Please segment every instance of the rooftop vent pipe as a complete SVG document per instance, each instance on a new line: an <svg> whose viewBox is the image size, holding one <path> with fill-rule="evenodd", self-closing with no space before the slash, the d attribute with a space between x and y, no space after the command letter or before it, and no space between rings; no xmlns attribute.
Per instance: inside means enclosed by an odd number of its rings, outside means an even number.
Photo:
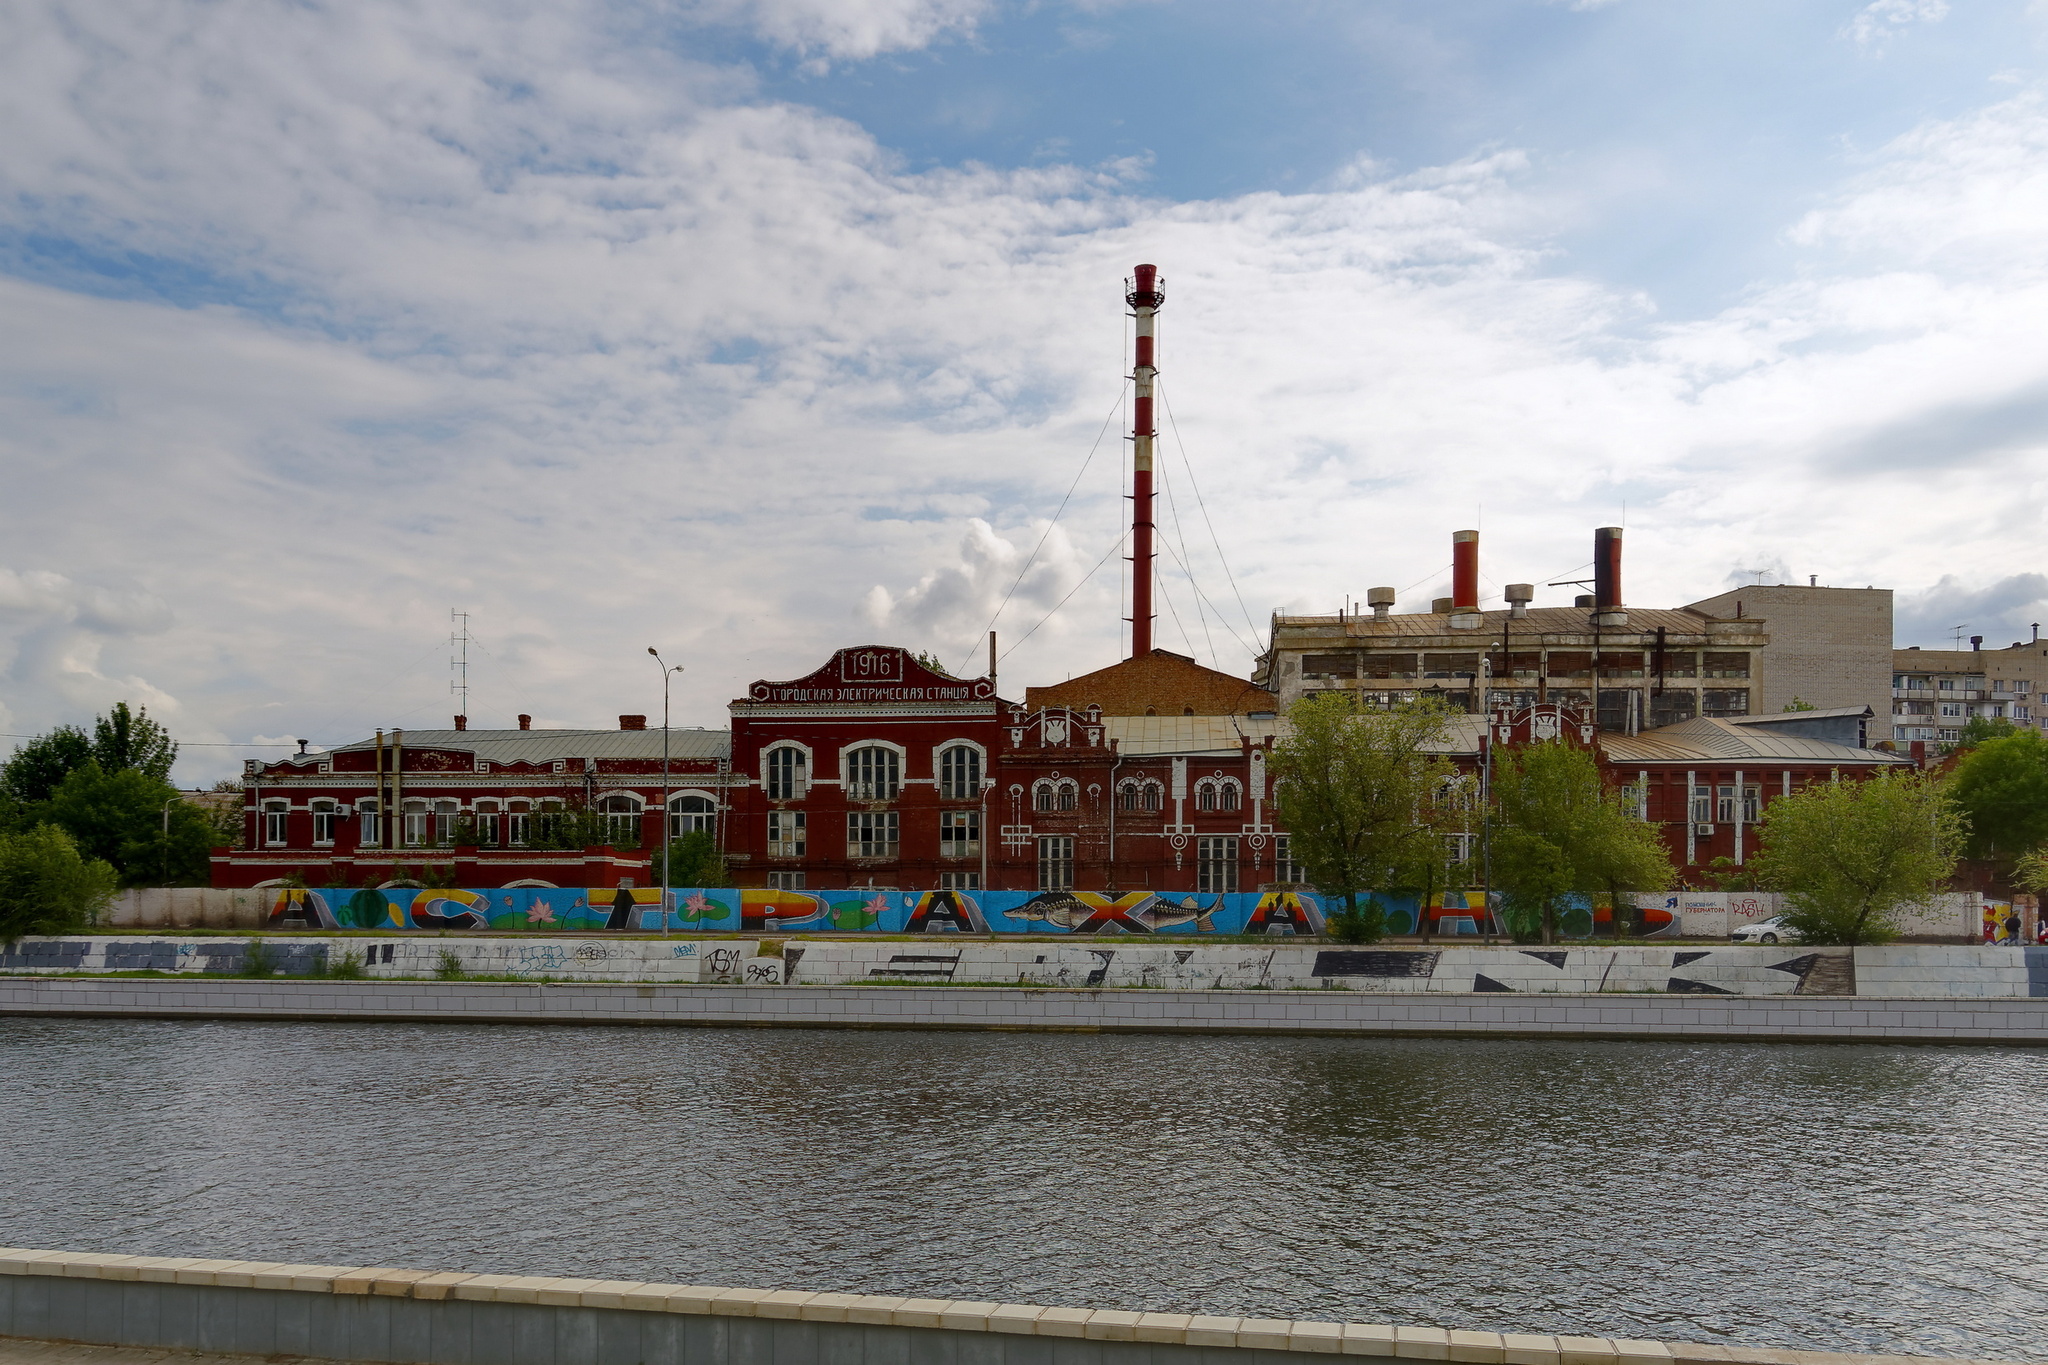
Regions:
<svg viewBox="0 0 2048 1365"><path fill-rule="evenodd" d="M1375 619L1386 619L1396 602L1396 590L1389 586L1368 588L1366 600L1372 611Z"/></svg>
<svg viewBox="0 0 2048 1365"><path fill-rule="evenodd" d="M1970 641L1972 652L1976 652L1981 650L1984 637L1980 635L1970 637Z"/></svg>
<svg viewBox="0 0 2048 1365"><path fill-rule="evenodd" d="M1506 584L1503 595L1510 605L1510 617L1519 618L1526 616L1529 603L1533 600L1533 585L1525 583Z"/></svg>
<svg viewBox="0 0 2048 1365"><path fill-rule="evenodd" d="M1453 532L1453 583L1452 610L1460 613L1477 611L1479 604L1478 569L1478 548L1479 532L1475 530L1462 530Z"/></svg>
<svg viewBox="0 0 2048 1365"><path fill-rule="evenodd" d="M1452 613L1454 603L1452 598L1444 597L1432 599L1431 610L1433 614L1446 615Z"/></svg>

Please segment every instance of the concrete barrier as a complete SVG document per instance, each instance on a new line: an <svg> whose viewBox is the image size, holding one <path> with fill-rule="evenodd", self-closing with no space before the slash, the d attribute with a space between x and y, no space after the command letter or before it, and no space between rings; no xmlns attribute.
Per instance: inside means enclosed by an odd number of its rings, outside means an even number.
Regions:
<svg viewBox="0 0 2048 1365"><path fill-rule="evenodd" d="M0 1337L267 1356L287 1355L408 1365L916 1365L1319 1365L1330 1353L1370 1361L1427 1360L1487 1365L1805 1365L1906 1360L1583 1336L1502 1333L1445 1328L1217 1316L634 1282L0 1249Z"/></svg>
<svg viewBox="0 0 2048 1365"><path fill-rule="evenodd" d="M147 978L17 976L0 979L0 1015L279 1020L590 1024L1384 1036L1473 1036L2048 1044L2048 999L1911 1000L1810 996L1478 994L1380 994L1344 991L1203 991L914 986L787 986L406 981L402 982L171 977Z"/></svg>

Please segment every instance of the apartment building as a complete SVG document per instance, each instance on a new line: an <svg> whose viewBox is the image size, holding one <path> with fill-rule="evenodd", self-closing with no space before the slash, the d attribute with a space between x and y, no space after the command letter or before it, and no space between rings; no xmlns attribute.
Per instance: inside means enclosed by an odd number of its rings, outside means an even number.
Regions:
<svg viewBox="0 0 2048 1365"><path fill-rule="evenodd" d="M1918 741L1938 745L1956 743L1971 719L2004 720L2022 728L2043 728L2045 707L2037 692L2048 683L2048 644L2037 639L1996 650L1928 650L1916 647L1894 649L1891 708L1893 729L1900 743ZM1981 637L1973 638L1973 646L1981 646Z"/></svg>

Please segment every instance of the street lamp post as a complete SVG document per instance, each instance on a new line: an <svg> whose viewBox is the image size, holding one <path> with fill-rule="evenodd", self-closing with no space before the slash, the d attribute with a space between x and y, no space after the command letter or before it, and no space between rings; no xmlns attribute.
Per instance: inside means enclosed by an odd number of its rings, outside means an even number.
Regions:
<svg viewBox="0 0 2048 1365"><path fill-rule="evenodd" d="M168 885L168 861L169 811L185 798L179 795L164 804L161 814L162 822L162 872L164 885Z"/></svg>
<svg viewBox="0 0 2048 1365"><path fill-rule="evenodd" d="M660 824L662 844L661 865L660 903L664 933L669 933L669 906L671 838L670 785L670 686L672 675L683 670L683 665L667 666L655 648L650 646L647 650L662 669L664 700L662 722L663 751L662 760L663 785Z"/></svg>

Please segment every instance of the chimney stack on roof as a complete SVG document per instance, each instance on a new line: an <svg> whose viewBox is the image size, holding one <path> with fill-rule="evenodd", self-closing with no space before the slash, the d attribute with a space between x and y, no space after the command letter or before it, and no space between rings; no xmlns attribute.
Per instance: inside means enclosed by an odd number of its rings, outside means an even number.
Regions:
<svg viewBox="0 0 2048 1365"><path fill-rule="evenodd" d="M1626 626L1627 618L1623 604L1621 575L1623 527L1601 527L1595 533L1594 583L1594 607L1597 625Z"/></svg>
<svg viewBox="0 0 2048 1365"><path fill-rule="evenodd" d="M1448 615L1453 611L1454 599L1447 597L1432 599L1431 611L1433 614Z"/></svg>
<svg viewBox="0 0 2048 1365"><path fill-rule="evenodd" d="M1371 607L1374 618L1383 620L1387 618L1396 602L1396 590L1389 586L1368 588L1366 603Z"/></svg>
<svg viewBox="0 0 2048 1365"><path fill-rule="evenodd" d="M1453 610L1459 612L1476 612L1479 604L1478 569L1478 548L1479 532L1475 530L1461 530L1453 532Z"/></svg>
<svg viewBox="0 0 2048 1365"><path fill-rule="evenodd" d="M1534 594L1533 585L1525 583L1506 584L1503 595L1509 604L1511 617L1518 618L1524 617Z"/></svg>
<svg viewBox="0 0 2048 1365"><path fill-rule="evenodd" d="M647 727L645 715L619 715L619 728L623 731L644 731Z"/></svg>
<svg viewBox="0 0 2048 1365"><path fill-rule="evenodd" d="M525 731L531 729L531 716L527 714L519 714L517 717L518 729Z"/></svg>
<svg viewBox="0 0 2048 1365"><path fill-rule="evenodd" d="M467 725L467 716L458 714L454 716L454 729L459 732L466 731Z"/></svg>
<svg viewBox="0 0 2048 1365"><path fill-rule="evenodd" d="M1165 298L1155 264L1138 264L1125 299L1134 316L1134 346L1132 430L1133 475L1132 552L1133 570L1131 658L1142 657L1152 651L1154 568L1154 462L1155 317Z"/></svg>

